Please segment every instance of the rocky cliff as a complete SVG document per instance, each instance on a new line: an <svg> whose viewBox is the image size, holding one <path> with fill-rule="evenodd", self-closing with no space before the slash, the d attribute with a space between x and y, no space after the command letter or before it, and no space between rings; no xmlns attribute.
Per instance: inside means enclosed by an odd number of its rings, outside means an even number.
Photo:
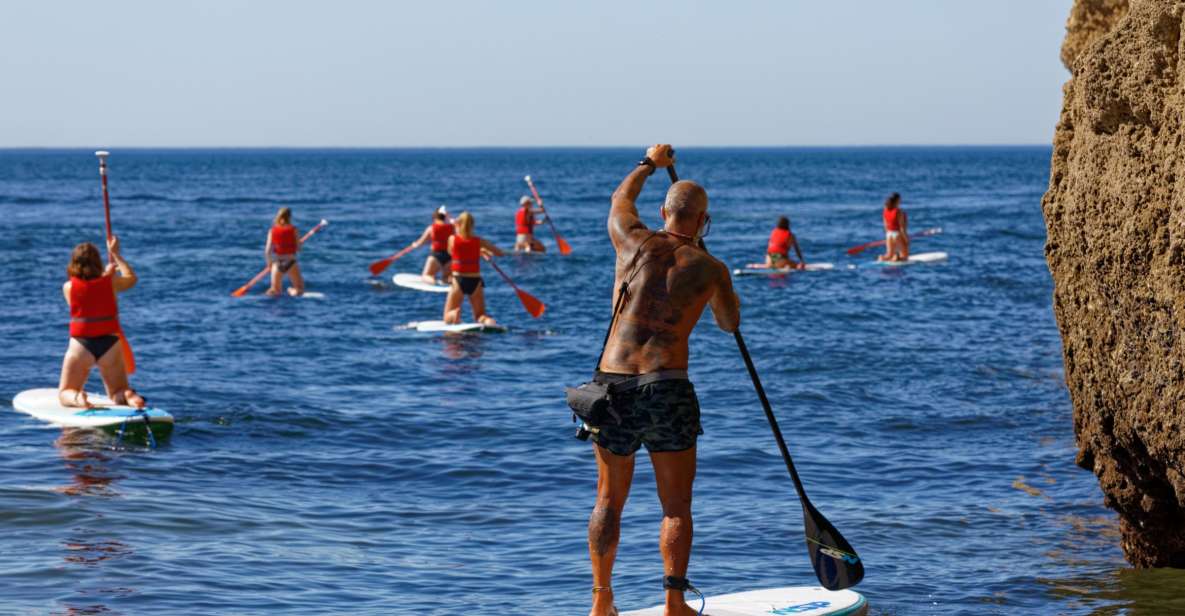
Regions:
<svg viewBox="0 0 1185 616"><path fill-rule="evenodd" d="M1061 57L1071 71L1055 136L1050 183L1042 204L1048 232L1046 256L1054 281L1054 309L1063 341L1065 372L1073 406L1079 465L1096 473L1108 506L1119 512L1125 556L1135 566L1185 566L1185 148L1185 91L1181 31L1185 0L1075 0Z"/></svg>

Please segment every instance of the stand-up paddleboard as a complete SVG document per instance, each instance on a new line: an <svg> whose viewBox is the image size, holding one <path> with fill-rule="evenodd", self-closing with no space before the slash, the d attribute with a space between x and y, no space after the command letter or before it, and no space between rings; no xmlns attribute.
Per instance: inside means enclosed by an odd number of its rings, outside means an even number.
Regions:
<svg viewBox="0 0 1185 616"><path fill-rule="evenodd" d="M949 255L945 252L928 252L914 254L909 257L907 261L873 261L866 264L870 267L895 267L920 264L933 263L946 261Z"/></svg>
<svg viewBox="0 0 1185 616"><path fill-rule="evenodd" d="M13 409L55 425L76 428L94 428L113 433L119 432L144 434L146 425L151 428L154 438L158 440L167 438L174 426L174 417L167 412L156 408L137 409L129 406L115 405L111 399L104 395L88 392L88 401L97 406L88 409L62 406L58 399L58 390L54 388L40 388L21 392L13 400Z"/></svg>
<svg viewBox="0 0 1185 616"><path fill-rule="evenodd" d="M393 276L393 283L398 286L421 291L441 293L447 293L451 285L440 283L436 283L432 284L426 283L420 275L407 273L398 273Z"/></svg>
<svg viewBox="0 0 1185 616"><path fill-rule="evenodd" d="M821 587L784 587L706 597L705 616L862 616L868 613L867 600L860 594L851 590L829 591ZM625 612L620 616L662 616L664 611L661 605L650 609ZM689 592L686 600L692 608L699 608L699 599Z"/></svg>
<svg viewBox="0 0 1185 616"><path fill-rule="evenodd" d="M447 333L504 333L509 329L501 324L488 325L477 323L471 323L449 324L442 321L424 321L408 323L407 328L422 332Z"/></svg>
<svg viewBox="0 0 1185 616"><path fill-rule="evenodd" d="M326 299L326 295L321 292L311 291L307 291L300 295L293 295L286 291L278 296L271 296L264 293L260 293L243 296L243 299L277 300L282 299L301 299L322 300Z"/></svg>
<svg viewBox="0 0 1185 616"><path fill-rule="evenodd" d="M822 262L824 263L808 263L804 269L800 270L789 268L746 267L741 269L733 269L733 276L758 276L783 275L801 271L829 271L835 269L835 264Z"/></svg>

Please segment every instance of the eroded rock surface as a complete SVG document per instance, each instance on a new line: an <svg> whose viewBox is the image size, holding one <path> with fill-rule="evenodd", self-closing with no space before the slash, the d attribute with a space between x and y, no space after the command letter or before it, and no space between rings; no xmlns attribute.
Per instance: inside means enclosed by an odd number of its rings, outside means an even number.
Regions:
<svg viewBox="0 0 1185 616"><path fill-rule="evenodd" d="M1185 144L1183 140L1185 105L1181 33L1185 0L1077 0L1068 23L1062 57L1072 72L1055 136L1050 183L1042 204L1048 232L1046 255L1055 285L1053 306L1063 341L1066 378L1073 405L1079 464L1097 474L1107 505L1120 513L1124 555L1135 566L1185 566L1185 198Z"/></svg>
<svg viewBox="0 0 1185 616"><path fill-rule="evenodd" d="M1125 16L1128 10L1128 0L1077 0L1073 6L1066 25L1066 35L1063 41L1061 56L1062 62L1067 68L1072 70L1073 62L1093 41L1110 31L1121 18Z"/></svg>

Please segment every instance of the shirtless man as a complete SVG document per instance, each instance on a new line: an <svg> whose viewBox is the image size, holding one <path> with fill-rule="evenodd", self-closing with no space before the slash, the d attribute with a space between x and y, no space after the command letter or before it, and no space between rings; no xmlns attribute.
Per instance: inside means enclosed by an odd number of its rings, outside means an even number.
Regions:
<svg viewBox="0 0 1185 616"><path fill-rule="evenodd" d="M637 168L627 176L614 193L607 229L617 254L615 291L627 280L626 296L612 329L596 381L618 384L614 405L623 422L599 427L592 436L598 469L598 495L589 521L588 540L593 572L593 604L589 616L610 616L617 613L610 584L620 531L621 514L631 486L637 450L644 444L650 454L663 513L660 534L667 616L695 615L683 598L692 539L691 495L696 468L696 439L702 431L696 394L686 375L689 353L688 338L709 303L719 327L729 333L739 328L739 300L734 291L727 267L704 250L700 237L709 218L707 193L695 182L681 181L672 186L660 211L665 225L662 231L652 232L641 222L635 202L647 178L658 168L673 165L671 146L662 144L651 147ZM645 383L629 389L628 379L641 379Z"/></svg>

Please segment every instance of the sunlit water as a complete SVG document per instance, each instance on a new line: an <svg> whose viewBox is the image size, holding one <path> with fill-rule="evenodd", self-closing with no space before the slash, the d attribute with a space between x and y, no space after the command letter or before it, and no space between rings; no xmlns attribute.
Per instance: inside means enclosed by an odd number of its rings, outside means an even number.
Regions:
<svg viewBox="0 0 1185 616"><path fill-rule="evenodd" d="M123 320L140 362L134 385L179 420L169 444L153 452L84 433L65 434L13 411L0 414L0 603L5 613L54 614L582 614L590 596L584 531L596 481L589 445L573 439L561 389L588 377L608 318L613 255L604 230L609 194L641 154L633 150L418 151L116 151L111 160L112 219L143 282L121 300ZM713 150L680 150L680 173L707 186L714 218L709 247L734 267L759 258L774 219L788 213L809 260L836 262L838 271L739 281L745 333L812 500L864 556L868 577L859 587L879 614L1158 614L1181 608L1179 571L1130 571L1121 559L1115 520L1090 473L1077 469L1038 203L1048 176L1048 148ZM803 542L799 505L731 337L716 330L708 318L693 337L692 373L705 414L695 503L696 535L690 578L709 594L814 582ZM0 397L56 384L68 318L59 288L70 248L81 240L101 241L102 212L96 161L89 152L0 152L0 358ZM501 336L441 337L396 328L406 322L439 318L442 298L368 280L366 265L413 240L440 203L476 214L479 233L509 248L515 204L532 173L574 254L502 260L509 275L549 305L544 318L533 321L493 272L486 272L491 313L513 329ZM292 205L299 228L330 220L302 257L310 289L325 292L326 300L233 299L228 294L261 268L263 235L280 204ZM657 506L649 464L642 461L626 512L615 586L623 609L661 601ZM914 230L941 225L945 234L915 241L915 251L947 250L949 263L894 270L845 267L867 263L871 253L851 260L843 249L879 237L880 201L891 190L901 191ZM653 226L666 179L656 174L642 198L643 217ZM387 272L419 270L425 253L419 251Z"/></svg>

